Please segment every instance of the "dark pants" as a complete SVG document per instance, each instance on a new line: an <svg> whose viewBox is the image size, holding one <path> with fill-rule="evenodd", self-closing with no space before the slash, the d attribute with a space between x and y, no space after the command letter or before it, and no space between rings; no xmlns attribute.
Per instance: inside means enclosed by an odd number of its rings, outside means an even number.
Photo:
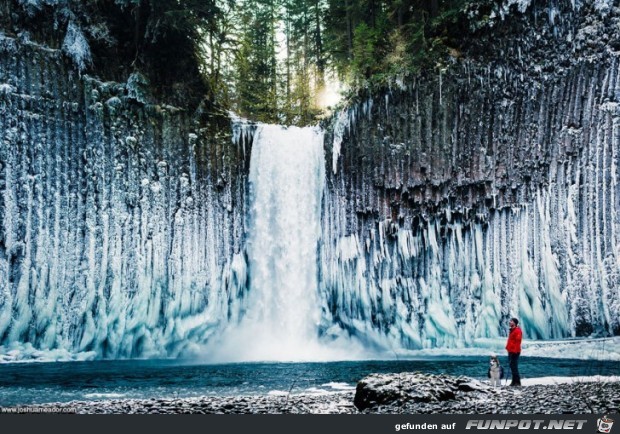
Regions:
<svg viewBox="0 0 620 434"><path fill-rule="evenodd" d="M508 353L508 355L509 365L511 370L512 376L512 380L511 385L521 385L520 379L520 375L518 369L518 361L520 354L521 353Z"/></svg>

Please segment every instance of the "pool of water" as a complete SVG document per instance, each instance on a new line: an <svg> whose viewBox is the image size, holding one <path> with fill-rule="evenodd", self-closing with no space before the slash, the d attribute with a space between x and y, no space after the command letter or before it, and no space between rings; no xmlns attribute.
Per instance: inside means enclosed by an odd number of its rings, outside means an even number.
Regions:
<svg viewBox="0 0 620 434"><path fill-rule="evenodd" d="M164 360L131 360L0 364L0 406L79 400L90 400L120 398L134 398L187 397L209 395L263 395L282 392L301 393L327 393L354 388L358 380L371 373L406 372L417 371L436 374L465 375L481 379L486 378L488 357L449 357L445 356L408 360L327 362L323 363L261 363L205 364L194 361ZM553 376L620 375L620 367L618 361L590 361L523 357L520 362L520 370L523 378ZM507 361L503 358L502 363L508 373Z"/></svg>

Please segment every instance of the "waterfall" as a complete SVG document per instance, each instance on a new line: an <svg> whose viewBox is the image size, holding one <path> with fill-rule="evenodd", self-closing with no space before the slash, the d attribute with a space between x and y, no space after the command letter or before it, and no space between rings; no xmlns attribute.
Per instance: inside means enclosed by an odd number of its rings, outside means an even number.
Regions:
<svg viewBox="0 0 620 434"><path fill-rule="evenodd" d="M248 258L249 288L247 298L242 301L241 318L237 324L231 324L207 356L212 359L225 360L318 360L338 358L331 345L327 345L319 340L319 325L321 317L318 289L318 250L321 232L322 201L325 185L325 172L323 142L323 131L317 127L302 128L260 124L254 135L249 174L250 209L247 217L246 250Z"/></svg>
<svg viewBox="0 0 620 434"><path fill-rule="evenodd" d="M305 348L306 344L316 338L316 325L319 319L317 296L317 247L320 231L321 200L324 186L323 133L317 129L283 128L278 126L264 125L258 129L250 163L250 196L251 206L248 231L248 252L251 281L250 297L251 307L247 313L246 322L257 327L262 338L257 352L270 351L260 357L271 356L282 359L293 357Z"/></svg>

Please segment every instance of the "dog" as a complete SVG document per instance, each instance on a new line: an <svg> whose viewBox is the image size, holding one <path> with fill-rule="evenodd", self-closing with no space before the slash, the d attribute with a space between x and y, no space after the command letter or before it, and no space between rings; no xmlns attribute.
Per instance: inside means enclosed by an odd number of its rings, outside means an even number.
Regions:
<svg viewBox="0 0 620 434"><path fill-rule="evenodd" d="M502 367L496 355L492 355L490 358L488 373L488 377L490 378L491 385L497 387L501 386L501 380L504 376L504 372Z"/></svg>

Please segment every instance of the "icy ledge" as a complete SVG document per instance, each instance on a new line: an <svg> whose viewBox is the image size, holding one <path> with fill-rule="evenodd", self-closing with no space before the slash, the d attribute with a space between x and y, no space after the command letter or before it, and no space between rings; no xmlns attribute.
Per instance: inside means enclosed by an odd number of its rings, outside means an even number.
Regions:
<svg viewBox="0 0 620 434"><path fill-rule="evenodd" d="M620 361L620 336L611 338L555 340L551 341L534 341L528 340L523 343L522 357L538 357L564 359L589 360ZM437 348L396 352L398 357L409 358L424 356L484 356L494 353L500 355L505 355L505 338L495 339L477 339L473 341L474 346L463 348Z"/></svg>
<svg viewBox="0 0 620 434"><path fill-rule="evenodd" d="M97 354L93 351L72 353L64 349L42 350L36 349L29 343L13 343L6 346L0 346L0 363L44 362L63 361L84 361L96 359Z"/></svg>

